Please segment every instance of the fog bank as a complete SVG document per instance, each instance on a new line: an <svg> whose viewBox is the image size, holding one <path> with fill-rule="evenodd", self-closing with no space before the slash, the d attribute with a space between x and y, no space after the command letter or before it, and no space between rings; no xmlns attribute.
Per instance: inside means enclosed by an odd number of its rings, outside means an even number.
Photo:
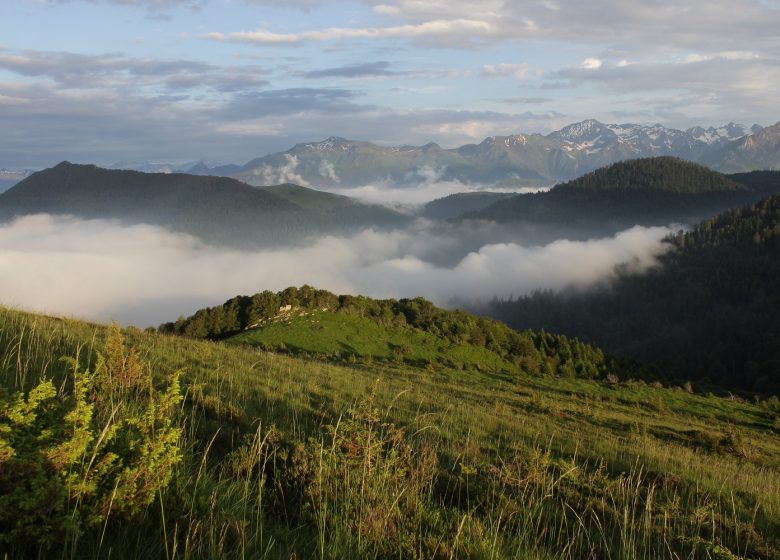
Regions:
<svg viewBox="0 0 780 560"><path fill-rule="evenodd" d="M331 188L321 189L332 193L350 197L364 202L394 206L419 206L440 198L455 194L478 192L511 193L526 194L550 190L550 186L528 187L485 185L473 183L464 183L456 181L438 181L424 182L412 187L401 187L380 183L348 188Z"/></svg>
<svg viewBox="0 0 780 560"><path fill-rule="evenodd" d="M629 261L638 267L649 267L664 248L661 240L671 229L635 227L608 238L585 241L559 240L544 246L525 247L512 243L487 244L448 267L432 263L424 256L434 247L453 243L422 227L411 231L381 232L366 230L352 237L325 237L307 246L248 252L207 246L194 237L147 225L127 226L108 220L82 220L64 216L39 215L23 217L0 227L0 303L46 313L145 326L176 319L206 305L214 305L236 295L309 284L329 291L381 297L411 297L421 295L445 307L453 298L476 300L527 293L536 289L588 285L610 276L615 266Z"/></svg>

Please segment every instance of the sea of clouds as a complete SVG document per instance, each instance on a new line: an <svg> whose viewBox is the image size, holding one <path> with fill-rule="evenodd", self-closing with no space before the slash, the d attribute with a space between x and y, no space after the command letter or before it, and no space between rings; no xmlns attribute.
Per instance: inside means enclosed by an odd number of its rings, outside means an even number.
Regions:
<svg viewBox="0 0 780 560"><path fill-rule="evenodd" d="M301 246L252 251L245 251L207 245L196 238L150 225L126 225L110 220L84 220L71 217L41 214L21 217L0 226L0 296L2 304L52 314L146 326L176 319L204 306L218 304L235 295L308 284L338 293L361 294L376 297L425 297L444 307L456 300L475 301L526 294L535 290L590 286L613 275L616 266L627 262L638 268L650 267L667 246L661 240L673 230L665 227L635 227L606 238L583 241L558 240L542 246L524 246L513 243L487 243L446 266L427 256L437 249L453 245L453 237L421 225L402 231L384 232L368 229L349 237L326 236Z"/></svg>

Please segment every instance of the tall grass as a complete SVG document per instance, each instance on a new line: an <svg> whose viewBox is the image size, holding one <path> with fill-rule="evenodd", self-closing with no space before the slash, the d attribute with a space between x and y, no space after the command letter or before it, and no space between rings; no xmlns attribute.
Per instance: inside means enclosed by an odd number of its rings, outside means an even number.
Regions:
<svg viewBox="0 0 780 560"><path fill-rule="evenodd" d="M486 373L371 365L347 367L131 330L124 334L158 378L183 368L182 460L171 481L151 506L133 518L110 518L97 531L85 533L68 553L74 557L149 558L537 558L541 559L780 558L780 442L770 414L754 405L637 384L610 386L592 381L496 376ZM66 390L67 365L60 358L77 356L84 368L94 364L106 341L106 327L0 309L0 387L12 392L28 391L46 376ZM58 551L38 549L38 557L58 557ZM12 545L4 551L12 558L21 556Z"/></svg>

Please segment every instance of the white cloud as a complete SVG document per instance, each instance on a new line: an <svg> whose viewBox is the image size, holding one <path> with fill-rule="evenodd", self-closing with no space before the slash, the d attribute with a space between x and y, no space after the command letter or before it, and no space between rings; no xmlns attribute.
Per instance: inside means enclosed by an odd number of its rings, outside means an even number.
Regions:
<svg viewBox="0 0 780 560"><path fill-rule="evenodd" d="M412 207L421 205L436 199L459 193L474 192L515 193L533 193L547 190L551 187L500 187L493 184L487 185L454 181L441 181L438 174L430 168L418 170L416 179L427 179L413 187L398 187L391 184L386 184L379 183L350 188L327 189L331 192L358 199L365 202L403 207ZM433 171L433 175L424 176L429 171Z"/></svg>
<svg viewBox="0 0 780 560"><path fill-rule="evenodd" d="M768 93L780 89L780 61L751 56L746 53L717 52L710 55L691 53L678 57L656 59L650 58L628 64L603 63L596 72L585 64L551 73L549 77L566 80L565 85L573 87L587 83L601 84L614 93L634 94L631 101L635 106L643 106L657 110L705 110L729 115L728 120L753 119L758 114L764 114L767 122L776 121L777 109L773 96ZM662 96L659 100L649 103L638 96L652 91L668 93L678 92L677 101L673 101L673 95Z"/></svg>
<svg viewBox="0 0 780 560"><path fill-rule="evenodd" d="M252 32L217 32L206 35L213 39L243 41L260 44L296 44L308 41L330 41L348 39L377 39L390 38L413 39L422 45L472 48L486 43L532 39L564 41L570 44L611 45L635 54L646 52L677 52L694 49L709 52L719 50L740 51L746 43L763 52L777 52L780 11L776 6L754 0L692 0L684 3L661 0L645 4L629 3L618 0L598 0L566 3L534 0L486 0L478 4L465 0L363 0L373 6L374 14L387 21L387 25L370 27L337 27L309 30L297 33L279 33L264 29Z"/></svg>
<svg viewBox="0 0 780 560"><path fill-rule="evenodd" d="M467 36L471 38L493 35L492 25L485 21L469 19L455 19L451 20L437 19L420 23L397 26L356 28L344 28L338 27L294 33L277 33L263 29L252 31L243 31L226 33L216 32L207 33L204 37L211 40L244 42L262 45L291 45L307 42L328 41L352 39L445 38L453 36Z"/></svg>
<svg viewBox="0 0 780 560"><path fill-rule="evenodd" d="M601 68L603 65L603 61L599 59L595 58L587 58L581 63L580 67L587 70L595 70Z"/></svg>
<svg viewBox="0 0 780 560"><path fill-rule="evenodd" d="M518 295L539 288L561 288L568 285L587 285L609 276L617 264L628 261L641 267L653 264L653 257L663 250L660 240L670 231L665 228L633 228L610 238L578 242L561 240L542 247L524 247L511 243L485 245L449 268L434 264L424 255L452 246L452 237L419 226L411 230L386 233L367 230L350 238L326 237L304 247L252 252L234 251L206 246L194 238L150 226L123 226L114 222L39 215L25 217L0 227L0 292L3 305L14 305L43 312L104 320L111 318L143 325L175 319L179 314L189 314L201 306L217 304L237 294L251 294L265 289L276 290L305 283L340 293L358 293L378 297L401 297L423 295L442 305L454 298L489 298L495 295Z"/></svg>
<svg viewBox="0 0 780 560"><path fill-rule="evenodd" d="M320 175L324 178L329 179L339 184L340 180L336 172L334 164L326 161L322 159L318 170Z"/></svg>
<svg viewBox="0 0 780 560"><path fill-rule="evenodd" d="M513 63L502 63L500 64L495 64L485 65L482 67L481 74L484 77L503 77L512 76L520 81L527 77L530 67L528 64L524 63L517 64Z"/></svg>
<svg viewBox="0 0 780 560"><path fill-rule="evenodd" d="M259 178L259 184L266 185L274 185L286 183L292 183L306 187L311 187L310 183L299 174L296 171L298 164L297 156L289 154L285 154L286 163L279 167L273 167L266 165L254 170L253 174Z"/></svg>

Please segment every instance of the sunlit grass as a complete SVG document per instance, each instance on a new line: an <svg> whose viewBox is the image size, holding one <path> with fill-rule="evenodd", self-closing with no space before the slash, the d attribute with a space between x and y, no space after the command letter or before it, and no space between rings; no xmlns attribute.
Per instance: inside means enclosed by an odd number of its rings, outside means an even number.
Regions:
<svg viewBox="0 0 780 560"><path fill-rule="evenodd" d="M683 558L778 557L780 553L780 442L773 413L753 404L638 383L609 384L596 381L523 376L498 372L372 363L341 365L232 346L129 330L125 334L158 377L184 369L186 458L161 502L134 525L109 525L100 553L116 558L164 557L191 558L303 558ZM44 376L61 379L67 370L60 357L78 355L84 364L93 361L107 334L104 327L0 309L0 387L27 391ZM94 555L98 537L82 539L83 552Z"/></svg>

